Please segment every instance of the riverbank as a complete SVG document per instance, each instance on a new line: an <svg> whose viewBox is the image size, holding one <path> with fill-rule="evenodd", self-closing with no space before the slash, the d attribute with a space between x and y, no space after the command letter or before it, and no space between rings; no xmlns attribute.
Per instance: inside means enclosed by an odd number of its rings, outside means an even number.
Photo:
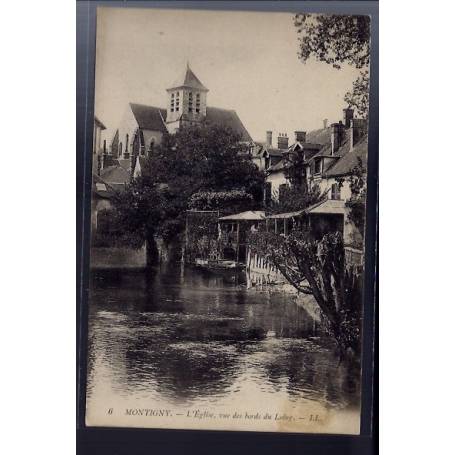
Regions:
<svg viewBox="0 0 455 455"><path fill-rule="evenodd" d="M300 293L290 284L286 282L277 282L275 283L266 283L264 284L252 286L247 290L255 292L266 292L274 294L279 294L288 295L295 304L306 311L318 324L321 320L321 312L316 302L315 298L311 295Z"/></svg>

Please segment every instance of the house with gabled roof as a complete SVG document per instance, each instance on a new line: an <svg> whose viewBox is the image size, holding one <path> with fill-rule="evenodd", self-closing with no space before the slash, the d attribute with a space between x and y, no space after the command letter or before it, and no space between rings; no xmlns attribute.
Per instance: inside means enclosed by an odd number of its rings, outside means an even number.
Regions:
<svg viewBox="0 0 455 455"><path fill-rule="evenodd" d="M304 215L312 227L313 232L321 235L328 231L337 230L343 233L344 241L348 248L354 245L358 246L361 242L361 235L350 221L348 216L350 210L347 204L351 198L351 190L349 179L357 168L366 174L368 143L367 120L353 118L353 109L347 108L343 110L343 120L322 129L306 133L296 132L296 141L283 154L283 158L267 170L267 182L271 188L271 197L279 201L280 188L291 184L287 178L287 168L292 165L291 154L296 153L303 153L303 169L309 187L317 185L322 196L321 202L300 212L273 215L274 225L279 232L286 232L290 220Z"/></svg>
<svg viewBox="0 0 455 455"><path fill-rule="evenodd" d="M330 128L326 127L306 133L305 131L294 131L295 142L290 146L288 146L288 137L282 134L278 136L278 148L280 152L279 157L276 161L265 168L267 174L265 196L266 201L272 199L276 201L279 200L280 191L284 186L288 186L289 182L286 175L286 170L292 163L291 156L297 154L302 154L303 161L307 161L324 148L330 144ZM271 142L271 131L266 133Z"/></svg>
<svg viewBox="0 0 455 455"><path fill-rule="evenodd" d="M147 156L154 146L160 144L164 135L168 133L172 134L182 128L202 124L222 125L230 128L239 135L242 142L250 144L253 140L235 111L207 105L207 95L209 91L202 83L187 64L186 68L182 75L167 89L167 104L166 108L136 103L129 103L123 117L111 143L110 154L114 159L120 159L129 160L131 164L131 176L136 176L140 174L141 162L138 158Z"/></svg>

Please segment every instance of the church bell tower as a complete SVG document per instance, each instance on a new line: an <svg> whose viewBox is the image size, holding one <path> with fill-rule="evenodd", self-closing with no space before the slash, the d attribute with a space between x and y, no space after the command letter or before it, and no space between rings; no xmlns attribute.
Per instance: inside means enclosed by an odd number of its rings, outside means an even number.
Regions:
<svg viewBox="0 0 455 455"><path fill-rule="evenodd" d="M177 79L171 87L167 89L168 97L166 122L169 133L173 133L178 129L185 126L190 126L203 121L206 115L206 101L208 89L203 85L190 68L188 62L183 75Z"/></svg>

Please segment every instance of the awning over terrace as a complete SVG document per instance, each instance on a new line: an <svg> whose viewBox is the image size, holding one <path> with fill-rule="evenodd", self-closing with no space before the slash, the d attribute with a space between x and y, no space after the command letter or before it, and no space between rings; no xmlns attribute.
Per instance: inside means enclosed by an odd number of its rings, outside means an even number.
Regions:
<svg viewBox="0 0 455 455"><path fill-rule="evenodd" d="M302 210L298 211L291 212L276 214L267 216L267 219L287 219L299 216L305 213L305 210Z"/></svg>
<svg viewBox="0 0 455 455"><path fill-rule="evenodd" d="M291 212L281 213L267 216L266 219L288 219L298 217L307 214L345 214L345 201L339 200L325 199L320 201L313 205L302 210Z"/></svg>
<svg viewBox="0 0 455 455"><path fill-rule="evenodd" d="M346 208L345 201L339 200L327 199L321 203L313 206L306 209L306 213L311 214L346 214Z"/></svg>
<svg viewBox="0 0 455 455"><path fill-rule="evenodd" d="M264 211L247 211L239 213L222 217L219 218L220 221L258 221L263 220L265 219L265 215Z"/></svg>

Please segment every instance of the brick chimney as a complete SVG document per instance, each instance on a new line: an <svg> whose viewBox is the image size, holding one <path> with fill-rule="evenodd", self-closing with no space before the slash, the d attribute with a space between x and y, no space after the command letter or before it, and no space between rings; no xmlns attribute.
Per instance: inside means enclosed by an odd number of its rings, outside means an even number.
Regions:
<svg viewBox="0 0 455 455"><path fill-rule="evenodd" d="M304 143L306 140L306 132L304 131L296 131L294 132L295 136L295 142L299 142Z"/></svg>
<svg viewBox="0 0 455 455"><path fill-rule="evenodd" d="M328 124L328 119L323 119L323 128L326 129Z"/></svg>
<svg viewBox="0 0 455 455"><path fill-rule="evenodd" d="M331 146L332 150L331 151L333 156L336 152L337 152L343 140L344 134L344 126L341 120L339 123L333 123L331 126Z"/></svg>
<svg viewBox="0 0 455 455"><path fill-rule="evenodd" d="M350 108L347 108L343 109L343 123L346 129L350 128L352 119L353 119L354 115L354 110Z"/></svg>
<svg viewBox="0 0 455 455"><path fill-rule="evenodd" d="M364 119L352 119L351 123L351 127L349 131L350 141L350 151L358 142L367 132L367 121Z"/></svg>
<svg viewBox="0 0 455 455"><path fill-rule="evenodd" d="M272 133L273 135L272 131L266 131L266 144L268 147L272 147Z"/></svg>
<svg viewBox="0 0 455 455"><path fill-rule="evenodd" d="M280 132L277 139L277 143L278 149L287 149L288 147L288 139L287 134L281 133Z"/></svg>

